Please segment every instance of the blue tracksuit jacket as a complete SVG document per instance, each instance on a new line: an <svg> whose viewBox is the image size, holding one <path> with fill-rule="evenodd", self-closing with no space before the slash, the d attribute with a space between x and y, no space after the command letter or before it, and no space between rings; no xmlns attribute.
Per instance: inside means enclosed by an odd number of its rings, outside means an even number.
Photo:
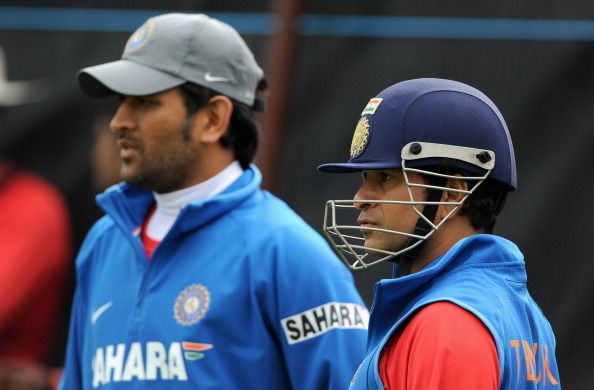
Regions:
<svg viewBox="0 0 594 390"><path fill-rule="evenodd" d="M449 301L471 312L483 322L493 336L497 348L500 371L500 389L560 389L558 369L555 356L555 340L551 326L528 292L526 286L527 279L523 257L516 245L498 236L480 234L461 240L442 256L420 272L396 279L383 280L377 283L371 317L367 355L353 379L350 390L375 389L384 389L378 373L378 364L382 348L396 329L421 307L436 301Z"/></svg>
<svg viewBox="0 0 594 390"><path fill-rule="evenodd" d="M353 284L352 277L323 240L283 202L259 188L261 173L253 166L223 193L213 198L193 203L184 208L170 231L159 245L150 261L146 257L139 237L140 227L154 200L152 194L125 184L114 186L98 197L98 202L107 214L89 232L77 258L77 285L73 307L65 369L60 389L345 389L364 354L368 314Z"/></svg>

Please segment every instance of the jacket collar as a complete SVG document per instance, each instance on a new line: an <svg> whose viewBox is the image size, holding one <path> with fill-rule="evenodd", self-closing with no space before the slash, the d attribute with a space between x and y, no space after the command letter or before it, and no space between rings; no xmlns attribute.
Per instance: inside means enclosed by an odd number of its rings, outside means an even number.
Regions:
<svg viewBox="0 0 594 390"><path fill-rule="evenodd" d="M432 284L448 277L448 273L453 277L464 268L477 268L490 269L502 278L519 282L526 282L526 274L523 256L519 249L514 243L498 236L486 234L478 234L461 240L440 257L435 260L424 269L416 273L393 279L383 279L376 283L371 319L369 327L369 339L370 345L376 345L395 321L403 315L423 292L430 288Z"/></svg>
<svg viewBox="0 0 594 390"><path fill-rule="evenodd" d="M196 229L202 226L239 205L257 192L261 182L261 173L255 165L251 165L234 183L217 196L191 203L182 210L172 230L182 232ZM142 225L149 210L155 201L152 192L140 189L132 185L123 182L109 188L103 193L97 196L96 200L99 206L124 230L133 234Z"/></svg>

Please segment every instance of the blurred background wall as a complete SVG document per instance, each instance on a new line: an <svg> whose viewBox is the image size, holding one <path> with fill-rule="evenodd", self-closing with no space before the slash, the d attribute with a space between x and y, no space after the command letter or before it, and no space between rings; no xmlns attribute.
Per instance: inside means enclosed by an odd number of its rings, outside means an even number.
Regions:
<svg viewBox="0 0 594 390"><path fill-rule="evenodd" d="M325 200L351 198L359 181L358 175L324 176L314 169L320 163L346 160L354 127L366 102L383 88L398 81L418 77L441 77L462 81L483 90L500 108L509 126L516 150L520 191L512 194L500 219L498 233L516 242L525 253L531 292L549 318L557 336L557 354L564 388L589 390L593 369L594 338L592 334L594 287L594 233L590 200L594 198L594 125L594 3L587 1L425 1L349 0L317 2L302 0L265 1L133 0L27 1L0 1L0 44L7 54L9 79L47 78L52 85L45 102L8 111L8 126L0 130L0 154L42 174L61 189L69 203L77 246L92 223L101 215L92 199L102 185L94 181L92 144L107 122L103 117L116 102L97 102L83 97L76 84L75 75L79 68L119 58L127 36L148 17L168 11L203 12L226 21L240 31L267 72L271 85L269 110L264 117L263 145L258 157L267 188L284 199L314 227L321 230ZM354 275L367 304L371 303L374 279L390 276L388 266ZM57 343L54 364L61 364L63 339Z"/></svg>

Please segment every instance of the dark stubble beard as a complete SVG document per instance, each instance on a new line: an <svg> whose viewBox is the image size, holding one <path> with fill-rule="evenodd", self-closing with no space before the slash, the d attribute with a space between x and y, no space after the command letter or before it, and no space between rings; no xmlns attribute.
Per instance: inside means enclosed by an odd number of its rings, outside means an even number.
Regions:
<svg viewBox="0 0 594 390"><path fill-rule="evenodd" d="M166 153L161 152L159 160L151 159L144 160L144 165L140 171L132 177L122 178L128 183L143 189L160 193L167 193L183 188L190 171L194 169L199 159L188 143L192 140L191 131L191 127L193 115L186 117L183 126L179 134L182 138L183 142L183 147L179 147Z"/></svg>

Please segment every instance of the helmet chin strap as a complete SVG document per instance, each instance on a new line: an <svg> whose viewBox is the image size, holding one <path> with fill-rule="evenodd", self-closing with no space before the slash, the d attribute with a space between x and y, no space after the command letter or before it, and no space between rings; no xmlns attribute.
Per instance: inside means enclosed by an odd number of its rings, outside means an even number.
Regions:
<svg viewBox="0 0 594 390"><path fill-rule="evenodd" d="M413 262L416 260L422 251L426 240L420 240L416 238L410 238L407 243L407 247L413 245L418 241L422 241L418 245L396 257L392 261L398 264L393 266L393 277L399 277L410 275ZM419 217L417 224L416 223L414 235L425 236L433 230L426 220ZM425 204L422 214L429 220L435 223L435 218L439 205L437 204ZM442 196L443 190L432 189L428 189L426 201L433 202L439 202ZM434 186L444 187L447 181L446 178L431 176L428 184Z"/></svg>

